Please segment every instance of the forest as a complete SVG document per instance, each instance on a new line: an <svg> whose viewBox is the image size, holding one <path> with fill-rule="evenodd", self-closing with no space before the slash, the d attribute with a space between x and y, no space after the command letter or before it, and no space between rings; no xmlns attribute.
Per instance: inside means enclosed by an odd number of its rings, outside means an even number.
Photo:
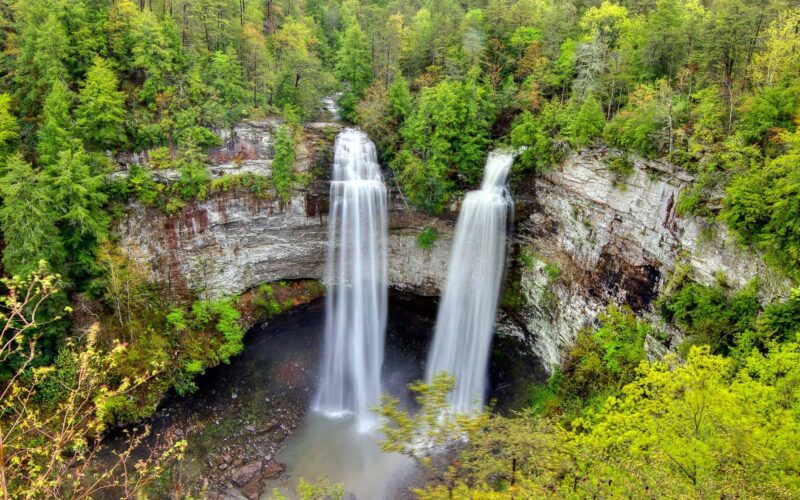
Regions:
<svg viewBox="0 0 800 500"><path fill-rule="evenodd" d="M0 0L0 232L2 236L2 327L0 341L0 485L3 498L204 497L210 493L177 477L188 443L175 439L142 458L136 451L149 434L148 421L168 394L187 397L198 390L197 379L210 368L230 363L244 348L246 314L268 319L324 293L320 284L307 285L299 299L284 292L300 285L276 283L255 289L245 303L239 295L216 297L197 289L182 294L162 287L116 236L114 226L131 202L170 216L217 193L240 190L266 202L291 205L293 190L329 176L295 171L305 126L324 113L324 98L334 96L342 122L361 128L375 143L379 160L412 208L433 218L448 213L465 192L480 186L487 153L505 149L520 151L511 169L510 186L532 186L573 152L603 146L622 152L609 167L621 179L631 174L634 157L667 162L693 179L675 202L677 214L722 225L738 246L756 252L789 286L784 296L766 295L757 278L742 288L732 287L721 273L714 284L702 283L681 266L666 278L652 307L656 321L613 302L579 337L544 384L533 384L515 412L441 417L455 380L445 375L414 387L420 410L410 413L391 397L382 402L384 449L414 457L426 479L413 493L420 498L660 497L797 498L800 492L800 5L783 0ZM271 175L239 174L211 177L208 154L241 121L279 118ZM684 339L660 359L646 355L645 338L661 338L666 327L681 330ZM100 462L106 434L123 429L128 435L125 449ZM334 486L305 484L303 498L336 498L342 493ZM120 155L135 153L147 159L116 176ZM443 457L420 448L419 442L454 443ZM421 249L433 245L437 234L428 227L418 235ZM504 291L501 309L514 310L514 288ZM524 268L526 254L513 257Z"/></svg>

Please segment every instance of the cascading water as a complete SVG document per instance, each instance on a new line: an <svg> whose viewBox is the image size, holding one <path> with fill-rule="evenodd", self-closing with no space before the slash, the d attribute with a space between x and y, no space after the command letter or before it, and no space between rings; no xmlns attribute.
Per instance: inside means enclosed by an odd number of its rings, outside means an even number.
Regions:
<svg viewBox="0 0 800 500"><path fill-rule="evenodd" d="M325 341L320 386L312 408L329 416L355 414L360 430L370 429L376 421L370 410L379 403L381 392L381 375L387 314L387 195L377 160L375 146L361 130L345 129L337 138L335 147L334 172L330 190L329 241L326 275L328 289L326 309Z"/></svg>
<svg viewBox="0 0 800 500"><path fill-rule="evenodd" d="M455 412L466 413L481 411L485 392L488 357L493 332L505 257L507 226L513 203L505 186L513 158L513 154L493 152L488 156L481 189L466 194L457 223L454 243L443 297L439 308L433 344L427 363L426 378L430 382L437 373L446 372L455 377L455 387L449 398L450 406Z"/></svg>

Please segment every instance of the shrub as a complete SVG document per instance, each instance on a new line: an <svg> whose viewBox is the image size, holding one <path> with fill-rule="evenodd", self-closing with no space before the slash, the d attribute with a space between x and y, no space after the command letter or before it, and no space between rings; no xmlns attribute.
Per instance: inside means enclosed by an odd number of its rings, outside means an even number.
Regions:
<svg viewBox="0 0 800 500"><path fill-rule="evenodd" d="M427 227L418 234L417 239L417 245L419 248L427 250L430 249L438 238L438 232L435 228L431 227Z"/></svg>

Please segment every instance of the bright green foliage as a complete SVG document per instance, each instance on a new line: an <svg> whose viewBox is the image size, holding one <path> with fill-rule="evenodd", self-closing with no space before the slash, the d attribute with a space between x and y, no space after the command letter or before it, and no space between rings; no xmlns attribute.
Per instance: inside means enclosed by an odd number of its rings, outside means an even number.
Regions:
<svg viewBox="0 0 800 500"><path fill-rule="evenodd" d="M573 431L565 431L547 420L524 413L513 418L493 417L471 436L467 448L458 456L463 468L463 475L417 493L422 498L521 498L646 497L655 492L666 497L708 497L712 496L790 498L800 493L800 455L795 444L800 437L800 349L794 341L765 354L755 353L747 358L744 368L737 372L729 359L709 354L708 348L692 348L685 365L671 355L660 361L640 364L634 380L623 387L619 396L611 397L588 418L576 419Z"/></svg>
<svg viewBox="0 0 800 500"><path fill-rule="evenodd" d="M744 139L750 143L758 143L765 145L770 136L776 134L784 129L793 130L794 126L792 119L796 111L800 96L796 87L765 87L748 102L739 124L739 129Z"/></svg>
<svg viewBox="0 0 800 500"><path fill-rule="evenodd" d="M65 64L70 45L66 29L59 14L66 14L66 11L59 11L63 4L56 7L51 0L33 0L19 3L17 44L19 51L15 64L16 69L14 79L17 86L17 95L22 105L23 114L27 116L36 115L35 111L57 80L66 76L66 68Z"/></svg>
<svg viewBox="0 0 800 500"><path fill-rule="evenodd" d="M674 322L688 334L687 342L682 348L685 352L690 345L711 345L712 352L727 354L735 344L738 337L748 330L753 328L760 309L758 297L758 281L753 281L740 291L727 290L723 285L708 286L695 283L689 283L674 292L659 297L657 306L665 319Z"/></svg>
<svg viewBox="0 0 800 500"><path fill-rule="evenodd" d="M413 104L411 94L409 90L408 83L402 75L397 75L387 89L387 94L390 116L394 119L396 124L401 124L411 113Z"/></svg>
<svg viewBox="0 0 800 500"><path fill-rule="evenodd" d="M413 114L407 119L402 132L406 147L418 157L422 159L431 176L447 180L453 172L465 185L475 185L480 181L486 150L489 140L489 129L493 116L493 109L489 99L488 90L472 76L464 82L445 81L434 87L423 90L417 107Z"/></svg>
<svg viewBox="0 0 800 500"><path fill-rule="evenodd" d="M401 150L392 162L392 168L397 174L399 183L407 199L414 205L430 213L438 213L442 211L449 198L453 183L447 177L447 171L443 168L433 168L441 165L432 165L426 166L422 160L408 150Z"/></svg>
<svg viewBox="0 0 800 500"><path fill-rule="evenodd" d="M462 439L468 439L485 426L488 417L486 413L471 415L456 414L447 410L449 406L447 398L454 386L454 378L444 372L435 376L429 384L418 382L409 385L409 389L414 395L420 409L409 415L401 406L399 400L385 395L378 412L382 419L381 433L384 437L380 444L383 451L401 453L414 459L428 473L436 476L436 480L452 484L455 479L455 470L441 461L447 458L437 451L452 446Z"/></svg>
<svg viewBox="0 0 800 500"><path fill-rule="evenodd" d="M438 232L435 228L431 227L427 227L419 233L417 237L417 246L422 249L430 249L438 238Z"/></svg>
<svg viewBox="0 0 800 500"><path fill-rule="evenodd" d="M6 94L0 94L0 154L6 154L10 152L18 140L19 128L18 123L11 111L10 106L10 96Z"/></svg>
<svg viewBox="0 0 800 500"><path fill-rule="evenodd" d="M514 164L524 172L532 168L536 172L542 172L558 163L562 157L561 151L555 146L553 138L547 130L552 127L552 122L548 128L548 117L547 111L557 105L548 103L540 116L534 117L529 111L524 111L514 122L510 135L511 144L515 149L522 149Z"/></svg>
<svg viewBox="0 0 800 500"><path fill-rule="evenodd" d="M701 496L724 495L762 496L782 495L800 491L799 477L800 457L794 444L800 435L800 423L797 418L797 395L787 399L774 385L786 377L796 380L797 369L771 380L769 376L753 378L750 374L773 373L774 359L751 358L753 365L765 364L747 373L734 374L729 361L721 357L709 355L708 348L693 348L685 365L678 365L674 357L642 366L637 380L623 389L623 397L610 399L593 424L586 422L587 432L576 437L577 446L585 451L579 459L588 461L591 484L599 486L606 482L605 491L613 496L615 492L637 496L637 492L657 491L665 495L695 494Z"/></svg>
<svg viewBox="0 0 800 500"><path fill-rule="evenodd" d="M685 108L684 102L675 102L671 94L671 90L662 83L659 89L648 86L640 86L631 94L628 106L617 114L608 125L605 130L604 137L609 143L638 152L643 155L652 157L662 153L670 153L674 147L674 131L678 126Z"/></svg>
<svg viewBox="0 0 800 500"><path fill-rule="evenodd" d="M79 104L75 112L76 122L85 139L92 144L102 148L112 148L125 143L126 137L124 130L125 121L124 94L117 90L119 84L116 76L108 63L104 59L97 57L88 72L86 80L79 94Z"/></svg>
<svg viewBox="0 0 800 500"><path fill-rule="evenodd" d="M3 233L5 244L3 259L5 271L11 275L23 276L36 269L40 260L45 260L54 269L59 269L66 256L62 241L57 237L58 231L57 227L58 215L53 208L47 188L32 167L19 156L13 156L8 159L6 168L7 172L0 181L0 191L3 201L0 211L0 227Z"/></svg>
<svg viewBox="0 0 800 500"><path fill-rule="evenodd" d="M74 150L65 150L60 152L56 163L45 168L42 173L40 182L47 186L50 205L57 215L57 219L60 230L60 236L69 257L68 275L77 278L91 273L94 261L94 255L98 242L105 237L110 223L110 218L103 208L107 198L103 190L104 180L102 174L95 174L92 170L89 157L81 148Z"/></svg>
<svg viewBox="0 0 800 500"><path fill-rule="evenodd" d="M195 302L192 307L192 313L197 324L202 327L206 326L212 319L216 322L215 329L221 336L215 346L217 362L228 364L231 357L240 353L243 348L242 340L245 333L239 324L240 314L235 307L238 298L234 296L214 301L203 301Z"/></svg>
<svg viewBox="0 0 800 500"><path fill-rule="evenodd" d="M591 92L579 106L573 105L575 107L574 114L569 121L565 130L565 134L569 139L573 146L578 147L589 145L602 133L605 122L605 117L600 104Z"/></svg>
<svg viewBox="0 0 800 500"><path fill-rule="evenodd" d="M720 216L739 236L743 242L752 244L764 250L769 260L797 279L800 268L800 171L797 167L800 161L800 134L796 133L786 137L789 149L786 154L770 161L763 167L755 167L745 174L734 179L728 187Z"/></svg>
<svg viewBox="0 0 800 500"><path fill-rule="evenodd" d="M373 76L371 63L370 46L359 24L355 22L344 31L337 56L336 75L345 86L343 93L338 102L341 115L346 120L355 121L356 116L355 109L358 102L364 94L372 81Z"/></svg>
<svg viewBox="0 0 800 500"><path fill-rule="evenodd" d="M68 90L62 80L57 80L54 84L44 103L42 114L43 121L37 135L37 151L39 155L39 162L43 165L50 165L56 162L61 151L77 147L75 136L76 131L70 114L71 104L71 98Z"/></svg>
<svg viewBox="0 0 800 500"><path fill-rule="evenodd" d="M579 333L577 341L568 351L560 371L553 375L549 384L550 390L559 397L558 408L571 417L577 416L584 408L599 406L609 394L613 394L626 383L633 379L636 367L645 359L644 344L646 336L652 333L652 326L637 318L629 308L621 308L611 305L599 318L602 326L595 332L585 330Z"/></svg>
<svg viewBox="0 0 800 500"><path fill-rule="evenodd" d="M294 180L294 174L295 148L290 127L285 126L281 126L277 133L275 141L275 154L272 165L272 177L275 188L278 195L284 202L288 203L291 198L291 191Z"/></svg>
<svg viewBox="0 0 800 500"><path fill-rule="evenodd" d="M204 101L203 108L207 123L211 124L218 128L230 128L238 122L244 115L245 88L242 79L242 70L236 57L235 51L229 50L225 52L216 52L211 55L211 59L207 69L207 75L209 95Z"/></svg>
<svg viewBox="0 0 800 500"><path fill-rule="evenodd" d="M197 199L201 200L205 199L208 189L208 182L210 177L205 163L206 157L196 147L190 147L182 152L177 162L178 168L181 174L179 181L172 186L173 191L186 201Z"/></svg>
<svg viewBox="0 0 800 500"><path fill-rule="evenodd" d="M627 379L626 373L632 374L633 369L645 358L644 347L644 342L652 327L647 323L637 319L629 308L620 309L612 305L608 309L605 314L599 316L602 326L596 331L594 335L600 346L605 353L603 357L607 369L622 379Z"/></svg>

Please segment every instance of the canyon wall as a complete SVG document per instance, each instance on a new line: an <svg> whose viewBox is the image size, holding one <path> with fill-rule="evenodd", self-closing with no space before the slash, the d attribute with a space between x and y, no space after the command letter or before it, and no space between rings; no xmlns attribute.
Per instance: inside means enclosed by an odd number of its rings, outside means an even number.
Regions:
<svg viewBox="0 0 800 500"><path fill-rule="evenodd" d="M693 181L690 175L662 162L632 158L632 173L621 178L607 163L620 153L600 147L571 154L560 166L536 179L535 188L516 188L517 216L506 286L519 295L518 306L501 314L499 331L523 337L549 370L559 362L564 348L573 342L581 328L592 325L609 302L626 304L638 312L652 316L651 303L677 264L687 265L698 280L711 283L721 275L733 286L740 286L757 276L762 280L765 297L786 292L786 284L768 270L759 257L738 248L722 227L692 217L680 218L674 209L681 192ZM328 181L335 136L342 126L336 123L306 124L295 167L298 177L315 180L294 186L290 203L260 199L241 188L212 195L172 215L131 203L115 227L121 244L150 267L154 279L177 292L182 290L216 296L242 292L262 283L286 279L323 279L327 236ZM446 276L456 210L436 219L408 208L389 171L385 172L389 194L389 281L392 288L432 297L440 294ZM210 175L249 173L271 176L272 141L278 121L247 122L225 137L225 144L211 152ZM425 227L434 227L440 235L429 250L420 248L416 238ZM665 347L649 339L650 352L662 351ZM164 179L175 173L161 172Z"/></svg>
<svg viewBox="0 0 800 500"><path fill-rule="evenodd" d="M174 293L191 290L212 296L240 293L263 283L287 279L322 279L324 273L327 233L328 178L333 157L333 141L342 127L339 123L312 123L304 126L303 139L298 145L295 171L299 178L314 178L311 182L295 184L289 204L277 199L260 199L241 187L227 192L212 192L207 199L190 204L178 213L170 215L134 202L126 206L124 216L116 223L115 231L123 247L148 266L154 279ZM439 295L449 255L451 229L449 225L408 208L393 181L389 177L389 279L392 286L398 289L423 295ZM250 174L270 176L274 135L280 123L273 121L246 122L224 137L224 145L211 151L209 173L213 179L223 175ZM435 226L442 236L427 250L419 248L416 242L418 233L427 226ZM128 164L145 161L142 157L126 156L120 160L121 168L114 176L125 176ZM177 172L167 171L156 172L156 177L165 180L176 178Z"/></svg>
<svg viewBox="0 0 800 500"><path fill-rule="evenodd" d="M650 305L677 265L686 266L696 280L709 284L722 277L733 287L739 287L756 277L762 280L764 299L787 293L788 284L768 269L759 256L740 248L721 225L693 217L679 217L675 207L682 190L690 185L692 176L666 163L631 157L632 172L622 177L607 165L619 152L598 147L571 154L559 167L538 179L531 214L519 222L515 237L521 252L530 256L527 264L520 266L520 288L524 303L515 314L531 339L530 344L548 368L557 365L565 348L574 341L579 330L594 323L598 314L611 302L628 305L635 311L657 320ZM648 347L651 353L663 352L665 347L648 338ZM676 342L681 332L670 331Z"/></svg>

